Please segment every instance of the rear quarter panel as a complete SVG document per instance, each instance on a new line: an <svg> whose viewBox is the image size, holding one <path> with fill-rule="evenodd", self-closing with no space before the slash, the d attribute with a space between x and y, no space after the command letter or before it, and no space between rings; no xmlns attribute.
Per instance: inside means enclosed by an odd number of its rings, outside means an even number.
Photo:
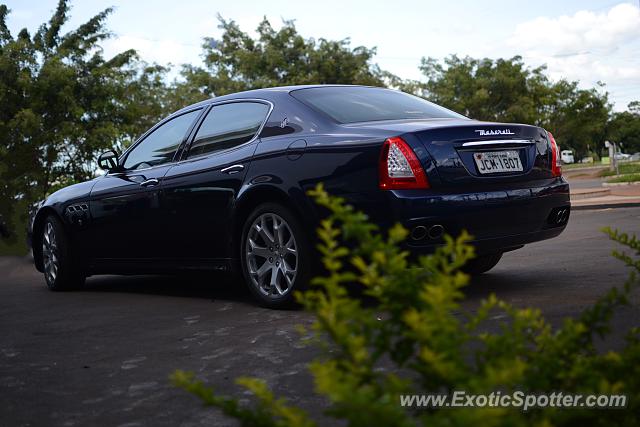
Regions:
<svg viewBox="0 0 640 427"><path fill-rule="evenodd" d="M381 199L378 189L378 172L377 168L380 151L384 138L368 135L346 134L332 134L318 135L297 135L293 138L289 137L275 137L263 139L259 144L246 179L246 190L263 186L275 187L287 194L305 215L302 220L310 226L315 226L319 217L319 210L306 193L319 183L323 183L324 187L330 194L342 197L358 208L368 210L369 205L379 203ZM300 150L300 139L306 143L306 148ZM377 195L377 202L370 199ZM289 148L294 141L298 143Z"/></svg>

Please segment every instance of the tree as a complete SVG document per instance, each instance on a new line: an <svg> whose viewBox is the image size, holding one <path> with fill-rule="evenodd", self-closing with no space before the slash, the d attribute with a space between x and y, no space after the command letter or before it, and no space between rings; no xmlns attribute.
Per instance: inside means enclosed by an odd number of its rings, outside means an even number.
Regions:
<svg viewBox="0 0 640 427"><path fill-rule="evenodd" d="M432 58L423 58L420 68L427 79L427 83L410 87L414 92L444 106L478 120L527 123L541 126L552 132L561 146L574 149L579 155L584 154L591 148L601 145L605 138L607 125L611 109L606 92L602 91L602 87L586 90L578 89L578 83L564 80L552 83L545 74L545 66L529 69L518 55L509 59L488 59L460 58L454 55L440 62Z"/></svg>
<svg viewBox="0 0 640 427"><path fill-rule="evenodd" d="M549 82L544 72L544 67L530 69L525 66L521 58L517 56L510 59L476 59L468 57L461 58L454 55L445 59L443 64L433 58L422 58L420 69L429 81L424 86L424 94L433 101L475 119L482 120L530 123L537 123L541 116L540 107L544 105L549 95Z"/></svg>
<svg viewBox="0 0 640 427"><path fill-rule="evenodd" d="M597 151L602 147L606 138L607 128L611 113L611 106L608 100L608 94L595 88L589 89L578 89L578 83L562 80L551 86L552 92L548 113L544 120L544 126L554 133L561 149L568 148L574 149L579 159L593 151Z"/></svg>
<svg viewBox="0 0 640 427"><path fill-rule="evenodd" d="M276 31L265 17L257 28L258 38L254 39L248 34L242 31L234 21L227 21L219 16L220 28L225 31L220 39L205 38L203 46L204 67L185 65L182 71L184 82L176 85L177 97L181 105L207 97L258 88L287 85L336 83L341 84L359 84L384 86L383 74L376 65L372 65L371 61L375 53L375 48L357 47L351 48L349 39L334 41L323 39L306 39L298 33L293 21L284 21L282 28Z"/></svg>
<svg viewBox="0 0 640 427"><path fill-rule="evenodd" d="M633 101L628 106L628 111L614 113L608 126L608 138L612 141L618 143L622 143L624 151L630 153L640 152L640 101Z"/></svg>
<svg viewBox="0 0 640 427"><path fill-rule="evenodd" d="M56 10L49 22L41 25L32 37L26 28L13 37L6 24L9 9L4 5L0 5L0 158L0 213L6 220L11 217L12 207L19 200L30 200L42 198L58 186L92 177L95 171L95 155L106 148L125 144L139 134L163 113L164 92L163 83L164 68L155 66L141 67L134 50L128 50L108 59L104 59L100 43L111 35L106 28L106 20L112 9L106 9L72 31L62 35L62 28L69 18L69 6L67 0L60 0Z"/></svg>

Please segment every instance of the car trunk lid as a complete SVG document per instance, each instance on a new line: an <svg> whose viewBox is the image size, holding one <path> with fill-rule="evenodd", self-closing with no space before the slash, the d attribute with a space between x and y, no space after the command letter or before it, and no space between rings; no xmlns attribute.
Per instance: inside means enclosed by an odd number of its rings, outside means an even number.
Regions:
<svg viewBox="0 0 640 427"><path fill-rule="evenodd" d="M493 187L500 184L527 181L552 177L551 172L551 151L545 130L533 126L509 124L490 124L477 122L470 125L434 128L413 132L428 152L435 166L442 187Z"/></svg>
<svg viewBox="0 0 640 427"><path fill-rule="evenodd" d="M394 136L399 136L407 141L420 160L434 189L440 188L455 191L486 191L524 188L523 183L533 181L553 178L551 167L552 158L551 147L546 131L536 126L482 122L470 120L446 119L435 120L373 122L357 124L359 128L382 130Z"/></svg>

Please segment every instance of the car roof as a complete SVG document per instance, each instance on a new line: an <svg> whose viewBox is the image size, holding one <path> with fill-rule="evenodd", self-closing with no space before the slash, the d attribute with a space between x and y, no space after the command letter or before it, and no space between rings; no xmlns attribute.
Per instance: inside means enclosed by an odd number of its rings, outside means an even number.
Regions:
<svg viewBox="0 0 640 427"><path fill-rule="evenodd" d="M284 92L288 93L296 90L314 88L324 88L347 87L374 87L372 86L341 84L309 84L307 85L293 85L264 88L249 90L216 97L210 99L211 102L229 97L231 98L240 96L244 98L253 96L257 96L261 94L267 95L276 92Z"/></svg>
<svg viewBox="0 0 640 427"><path fill-rule="evenodd" d="M210 98L183 108L171 115L174 115L196 107L203 106L216 102L238 99L249 99L254 98L270 100L275 94L282 93L289 93L296 90L314 88L357 87L369 87L373 88L376 86L339 84L311 84L307 85L293 85L255 89L239 92L229 94ZM380 87L382 89L386 89L388 88Z"/></svg>

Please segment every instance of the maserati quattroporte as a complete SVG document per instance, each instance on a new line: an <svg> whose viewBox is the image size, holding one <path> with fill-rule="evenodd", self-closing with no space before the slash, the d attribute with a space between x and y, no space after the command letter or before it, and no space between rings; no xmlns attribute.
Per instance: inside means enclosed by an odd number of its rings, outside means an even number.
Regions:
<svg viewBox="0 0 640 427"><path fill-rule="evenodd" d="M400 91L371 87L331 85L318 85L261 89L218 97L182 109L153 126L122 154L109 150L97 160L105 175L59 190L40 205L33 221L33 251L36 266L52 290L74 289L83 283L87 276L98 274L145 274L195 270L238 270L255 297L263 304L274 308L291 302L293 290L302 288L311 276L314 232L321 212L307 196L308 190L321 181L329 193L341 196L384 228L399 221L411 231L405 246L415 253L427 252L442 242L443 233L455 235L465 228L473 235L477 256L468 267L469 271L481 274L496 265L504 252L559 235L567 224L570 208L568 183L562 177L558 146L550 133L536 126L476 121ZM522 268L536 268L535 262Z"/></svg>

